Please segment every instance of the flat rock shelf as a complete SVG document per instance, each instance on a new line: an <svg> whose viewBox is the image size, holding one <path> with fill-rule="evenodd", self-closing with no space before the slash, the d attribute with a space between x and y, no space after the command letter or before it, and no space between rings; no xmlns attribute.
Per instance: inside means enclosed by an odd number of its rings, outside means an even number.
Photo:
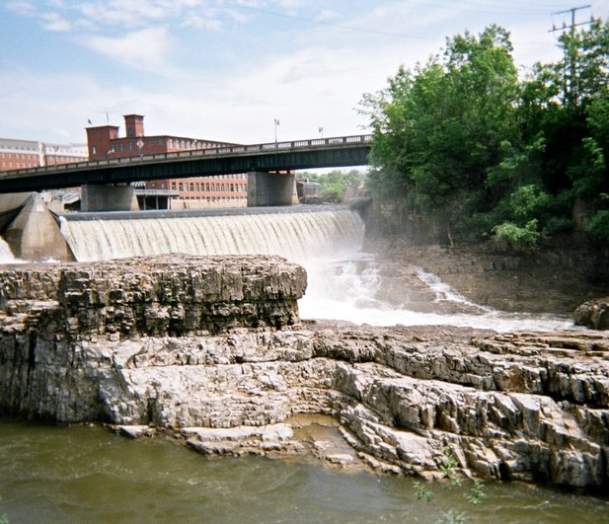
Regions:
<svg viewBox="0 0 609 524"><path fill-rule="evenodd" d="M202 454L312 455L337 467L361 466L388 473L438 478L454 473L481 478L543 482L607 493L609 484L609 335L593 331L508 333L444 327L376 328L328 322L299 322L297 302L307 287L305 270L278 257L171 257L88 264L4 267L0 274L0 413L63 422L104 422L133 438L167 433ZM325 448L320 434L331 425L343 442ZM323 429L307 431L307 417Z"/></svg>

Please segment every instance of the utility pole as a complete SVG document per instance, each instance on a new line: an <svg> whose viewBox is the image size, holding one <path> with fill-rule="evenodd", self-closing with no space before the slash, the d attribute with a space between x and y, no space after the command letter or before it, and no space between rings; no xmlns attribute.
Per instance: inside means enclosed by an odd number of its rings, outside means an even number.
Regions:
<svg viewBox="0 0 609 524"><path fill-rule="evenodd" d="M576 20L577 11L591 9L591 4L575 7L565 10L554 12L552 15L570 14L571 23L568 25L563 21L561 26L557 27L553 24L552 29L547 32L551 33L558 32L563 32L569 30L570 36L570 45L564 49L569 55L570 68L569 93L573 105L577 102L578 91L576 69L576 60L577 56L574 44L575 31L576 27L592 24L592 15L588 21L577 23ZM567 97L566 78L564 88L565 100Z"/></svg>

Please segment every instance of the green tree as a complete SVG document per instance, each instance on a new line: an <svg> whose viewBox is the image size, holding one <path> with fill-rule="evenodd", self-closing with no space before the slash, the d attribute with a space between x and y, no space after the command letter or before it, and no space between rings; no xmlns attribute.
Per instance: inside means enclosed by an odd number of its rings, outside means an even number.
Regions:
<svg viewBox="0 0 609 524"><path fill-rule="evenodd" d="M372 163L369 186L373 196L401 211L397 216L422 216L427 223L432 223L439 239L479 239L491 236L505 240L512 246L532 247L545 237L582 225L581 215L590 222L585 228L597 242L609 242L608 216L609 212L609 124L609 22L594 20L589 29L564 34L559 38L564 55L555 63L535 65L522 81L517 78L508 31L492 25L477 36L466 33L447 40L445 51L410 70L401 68L381 93L364 96L364 106L370 116L373 132Z"/></svg>
<svg viewBox="0 0 609 524"><path fill-rule="evenodd" d="M401 68L395 77L390 79L388 88L379 94L365 97L364 102L370 112L374 134L372 160L376 168L370 175L370 187L378 196L392 198L398 195L403 206L432 216L445 238L452 239L458 227L466 225L463 220L477 209L484 209L488 202L484 184L489 168L500 161L503 141L515 142L517 138L517 124L515 106L518 94L517 72L512 57L512 48L507 31L492 25L477 36L467 33L448 40L443 57L432 57L425 66L418 65L412 72Z"/></svg>

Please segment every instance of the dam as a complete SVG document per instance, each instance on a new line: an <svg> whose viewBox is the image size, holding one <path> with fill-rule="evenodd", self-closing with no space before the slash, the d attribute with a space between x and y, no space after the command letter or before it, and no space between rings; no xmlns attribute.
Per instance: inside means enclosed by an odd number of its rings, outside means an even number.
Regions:
<svg viewBox="0 0 609 524"><path fill-rule="evenodd" d="M231 209L126 213L88 213L60 216L61 230L77 261L89 261L177 253L196 255L251 254L277 254L296 261L303 261L306 257L326 252L330 246L340 251L361 245L364 231L363 223L358 214L345 207L315 207L297 206L280 208Z"/></svg>
<svg viewBox="0 0 609 524"><path fill-rule="evenodd" d="M393 325L433 325L442 324L500 330L523 329L560 329L573 325L570 321L561 317L506 313L470 303L433 276L418 270L388 294L400 296L391 300L387 299L387 280L380 269L375 256L364 249L365 225L359 213L343 205L297 205L299 206L160 211L71 213L56 216L57 233L74 261L91 262L175 254L198 255L279 255L306 268L308 279L307 292L298 304L303 318L332 319L382 326ZM0 238L0 260L5 263L23 262L15 258L6 242Z"/></svg>

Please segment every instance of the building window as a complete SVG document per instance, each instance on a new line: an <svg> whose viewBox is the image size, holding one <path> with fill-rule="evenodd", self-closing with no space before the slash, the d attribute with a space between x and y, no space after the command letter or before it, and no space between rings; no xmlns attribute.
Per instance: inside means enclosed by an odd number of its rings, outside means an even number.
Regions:
<svg viewBox="0 0 609 524"><path fill-rule="evenodd" d="M97 153L96 147L94 144L92 147L92 155L96 155Z"/></svg>

